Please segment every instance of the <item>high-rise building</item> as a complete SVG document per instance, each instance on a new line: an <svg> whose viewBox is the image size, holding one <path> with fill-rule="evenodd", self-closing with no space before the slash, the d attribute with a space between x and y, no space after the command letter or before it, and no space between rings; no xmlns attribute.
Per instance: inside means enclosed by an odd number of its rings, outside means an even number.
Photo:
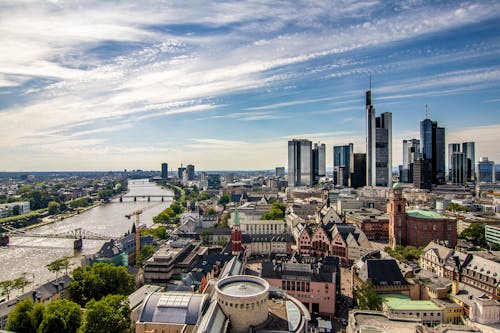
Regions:
<svg viewBox="0 0 500 333"><path fill-rule="evenodd" d="M375 117L375 109L372 103L371 89L366 92L366 125L367 135L366 139L367 149L367 186L391 186L392 182L392 113L388 112L382 113L380 117Z"/></svg>
<svg viewBox="0 0 500 333"><path fill-rule="evenodd" d="M453 184L465 184L467 179L466 178L466 167L465 154L462 152L453 152L451 155L451 160L450 179Z"/></svg>
<svg viewBox="0 0 500 333"><path fill-rule="evenodd" d="M475 174L475 143L473 142L466 142L462 143L462 152L464 153L465 157L465 163L466 171L465 169L466 177L466 181L469 182L474 182L476 177Z"/></svg>
<svg viewBox="0 0 500 333"><path fill-rule="evenodd" d="M313 176L314 184L317 184L320 178L325 176L326 174L326 148L325 144L316 143L315 142L313 150L312 148L313 160Z"/></svg>
<svg viewBox="0 0 500 333"><path fill-rule="evenodd" d="M432 164L431 160L425 159L421 157L414 161L413 172L413 183L415 188L422 189L432 190L432 180L433 176L432 169Z"/></svg>
<svg viewBox="0 0 500 333"><path fill-rule="evenodd" d="M478 161L477 170L477 182L480 183L493 183L496 181L495 178L495 164L493 161L489 161L487 157L481 157L479 163Z"/></svg>
<svg viewBox="0 0 500 333"><path fill-rule="evenodd" d="M178 168L178 179L181 180L183 179L183 174L186 169L186 168L181 165L182 166Z"/></svg>
<svg viewBox="0 0 500 333"><path fill-rule="evenodd" d="M195 169L194 165L187 165L186 172L187 170L187 180L191 181L194 180L195 180Z"/></svg>
<svg viewBox="0 0 500 333"><path fill-rule="evenodd" d="M288 186L292 187L307 186L313 186L313 166L312 145L311 141L303 139L295 139L288 142Z"/></svg>
<svg viewBox="0 0 500 333"><path fill-rule="evenodd" d="M452 181L452 157L453 153L456 153L461 151L459 143L452 143L448 144L448 180L451 181Z"/></svg>
<svg viewBox="0 0 500 333"><path fill-rule="evenodd" d="M333 177L335 185L351 186L351 175L354 171L354 159L353 144L349 143L348 145L338 146L334 146L333 151L333 158L334 162L333 167Z"/></svg>
<svg viewBox="0 0 500 333"><path fill-rule="evenodd" d="M400 182L409 183L413 183L413 171L414 161L420 157L420 140L416 139L411 139L409 140L403 140L403 163L401 167L400 178Z"/></svg>
<svg viewBox="0 0 500 333"><path fill-rule="evenodd" d="M431 161L432 167L432 182L435 184L445 184L445 129L441 127L438 127L437 122L431 120L427 118L420 123L421 144L423 157Z"/></svg>
<svg viewBox="0 0 500 333"><path fill-rule="evenodd" d="M278 178L283 178L285 175L285 168L283 167L276 167L275 172L275 176Z"/></svg>
<svg viewBox="0 0 500 333"><path fill-rule="evenodd" d="M351 187L356 188L366 186L366 174L367 176L366 168L367 164L366 159L366 154L364 153L356 153L354 154L353 155L354 165L353 172L351 175Z"/></svg>
<svg viewBox="0 0 500 333"><path fill-rule="evenodd" d="M221 187L221 183L220 176L219 174L208 174L208 189L218 189Z"/></svg>
<svg viewBox="0 0 500 333"><path fill-rule="evenodd" d="M162 163L161 166L161 176L163 179L167 179L168 177L168 163Z"/></svg>

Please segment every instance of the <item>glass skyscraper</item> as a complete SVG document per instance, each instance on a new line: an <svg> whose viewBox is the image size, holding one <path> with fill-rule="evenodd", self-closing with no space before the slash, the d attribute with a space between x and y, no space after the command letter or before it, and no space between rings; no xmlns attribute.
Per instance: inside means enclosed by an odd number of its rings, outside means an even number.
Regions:
<svg viewBox="0 0 500 333"><path fill-rule="evenodd" d="M292 187L307 186L313 186L313 166L312 145L311 141L304 139L300 140L295 139L288 142L288 186Z"/></svg>
<svg viewBox="0 0 500 333"><path fill-rule="evenodd" d="M479 162L477 166L478 166L478 183L491 183L495 182L495 164L493 161L489 161L487 157L482 157Z"/></svg>
<svg viewBox="0 0 500 333"><path fill-rule="evenodd" d="M351 186L351 175L354 171L354 162L353 145L351 142L350 144L341 146L334 146L333 151L334 162L333 166L333 170L334 184L337 185L347 186Z"/></svg>
<svg viewBox="0 0 500 333"><path fill-rule="evenodd" d="M427 118L421 121L420 127L421 143L423 158L431 161L432 167L433 184L445 184L445 129L437 126L437 122L431 120Z"/></svg>

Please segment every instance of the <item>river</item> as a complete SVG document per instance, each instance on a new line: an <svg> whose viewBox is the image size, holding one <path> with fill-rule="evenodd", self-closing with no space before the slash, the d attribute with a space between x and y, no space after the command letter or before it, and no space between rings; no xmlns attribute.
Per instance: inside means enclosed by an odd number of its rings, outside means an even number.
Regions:
<svg viewBox="0 0 500 333"><path fill-rule="evenodd" d="M140 209L144 212L140 216L141 224L152 225L152 218L170 205L172 201L172 197L165 197L163 202L158 198L151 198L151 202L147 201L147 195L172 195L171 191L163 189L147 180L128 180L129 194L137 196L137 202L133 202L133 198L127 198L122 202L115 198L109 203L98 206L80 214L51 224L38 227L30 231L39 234L54 234L69 231L77 228L81 228L98 234L113 237L118 237L130 230L134 221L134 216L130 220L124 216ZM71 256L71 268L76 268L80 263L81 254L91 254L100 249L104 241L84 240L82 252L76 254L73 249L74 239L36 238L11 237L9 247L0 247L0 281L17 278L24 275L28 281L32 282L34 277L36 287L56 277L46 269L46 265L59 258L66 256ZM26 288L33 288L32 284Z"/></svg>

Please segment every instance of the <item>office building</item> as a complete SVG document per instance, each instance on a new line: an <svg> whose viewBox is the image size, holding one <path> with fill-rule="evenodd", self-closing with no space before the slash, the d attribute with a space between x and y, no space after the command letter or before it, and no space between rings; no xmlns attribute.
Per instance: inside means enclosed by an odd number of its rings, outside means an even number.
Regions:
<svg viewBox="0 0 500 333"><path fill-rule="evenodd" d="M161 175L162 179L167 179L168 177L168 163L162 163L161 166Z"/></svg>
<svg viewBox="0 0 500 333"><path fill-rule="evenodd" d="M367 186L391 186L392 182L392 113L387 112L382 113L380 117L375 117L375 109L372 103L371 88L366 93L366 122L367 168Z"/></svg>
<svg viewBox="0 0 500 333"><path fill-rule="evenodd" d="M454 184L465 184L467 180L466 173L466 163L465 154L462 152L453 152L450 157L451 157L450 174L450 181Z"/></svg>
<svg viewBox="0 0 500 333"><path fill-rule="evenodd" d="M353 172L351 175L351 187L356 188L362 187L366 186L366 174L367 176L366 168L367 164L366 159L366 154L364 153L354 153L353 156L354 165Z"/></svg>
<svg viewBox="0 0 500 333"><path fill-rule="evenodd" d="M283 167L276 167L275 170L275 176L278 178L283 178L285 175L285 168Z"/></svg>
<svg viewBox="0 0 500 333"><path fill-rule="evenodd" d="M341 146L334 146L333 151L333 158L334 162L333 167L333 177L335 185L347 186L351 186L351 175L354 171L354 162L353 145L351 142L350 144Z"/></svg>
<svg viewBox="0 0 500 333"><path fill-rule="evenodd" d="M414 161L413 170L413 183L415 188L419 189L423 189L432 190L432 181L433 177L432 168L432 164L431 160L420 158Z"/></svg>
<svg viewBox="0 0 500 333"><path fill-rule="evenodd" d="M307 186L313 186L313 166L312 145L311 141L303 139L295 139L288 142L288 186L292 187Z"/></svg>
<svg viewBox="0 0 500 333"><path fill-rule="evenodd" d="M186 169L184 166L183 168L181 164L181 167L178 168L178 178L179 180L183 180L183 174Z"/></svg>
<svg viewBox="0 0 500 333"><path fill-rule="evenodd" d="M487 157L482 157L478 163L477 167L478 171L478 180L477 178L478 183L494 183L495 181L495 164L493 161L489 161Z"/></svg>
<svg viewBox="0 0 500 333"><path fill-rule="evenodd" d="M320 178L325 176L326 174L326 148L325 144L315 143L312 151L313 157L313 178L314 184L317 184Z"/></svg>
<svg viewBox="0 0 500 333"><path fill-rule="evenodd" d="M464 153L465 157L465 165L466 181L469 182L474 182L476 177L475 174L475 143L473 142L465 142L463 143L462 144L462 152Z"/></svg>
<svg viewBox="0 0 500 333"><path fill-rule="evenodd" d="M194 165L187 165L186 172L187 170L187 180L191 181L194 180L195 180L195 169Z"/></svg>
<svg viewBox="0 0 500 333"><path fill-rule="evenodd" d="M221 187L221 183L220 176L219 174L208 174L208 189L218 189Z"/></svg>
<svg viewBox="0 0 500 333"><path fill-rule="evenodd" d="M445 129L438 126L437 122L427 118L420 122L421 145L423 157L424 158L431 161L432 167L432 184L445 184Z"/></svg>
<svg viewBox="0 0 500 333"><path fill-rule="evenodd" d="M400 182L409 183L413 183L413 171L414 161L420 157L420 140L416 139L411 139L409 140L403 140L403 163L401 167L400 174Z"/></svg>
<svg viewBox="0 0 500 333"><path fill-rule="evenodd" d="M456 153L461 152L460 145L459 143L451 143L449 144L448 145L448 180L451 181L452 181L452 157L453 153Z"/></svg>

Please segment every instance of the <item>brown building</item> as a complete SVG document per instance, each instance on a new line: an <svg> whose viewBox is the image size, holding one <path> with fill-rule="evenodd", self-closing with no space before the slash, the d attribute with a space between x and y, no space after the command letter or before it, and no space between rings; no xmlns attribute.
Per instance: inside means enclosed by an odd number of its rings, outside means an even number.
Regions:
<svg viewBox="0 0 500 333"><path fill-rule="evenodd" d="M417 247L425 246L430 242L434 240L446 241L450 246L454 247L457 242L456 219L442 215L434 211L416 209L412 210L406 211L406 201L402 195L402 189L399 183L395 183L393 186L391 199L387 207L387 212L389 216L389 243L393 248L397 245L409 245Z"/></svg>
<svg viewBox="0 0 500 333"><path fill-rule="evenodd" d="M363 232L370 241L387 241L388 237L389 222L388 215L374 208L362 208L360 209L346 210L344 215L346 223L351 223L357 225Z"/></svg>

